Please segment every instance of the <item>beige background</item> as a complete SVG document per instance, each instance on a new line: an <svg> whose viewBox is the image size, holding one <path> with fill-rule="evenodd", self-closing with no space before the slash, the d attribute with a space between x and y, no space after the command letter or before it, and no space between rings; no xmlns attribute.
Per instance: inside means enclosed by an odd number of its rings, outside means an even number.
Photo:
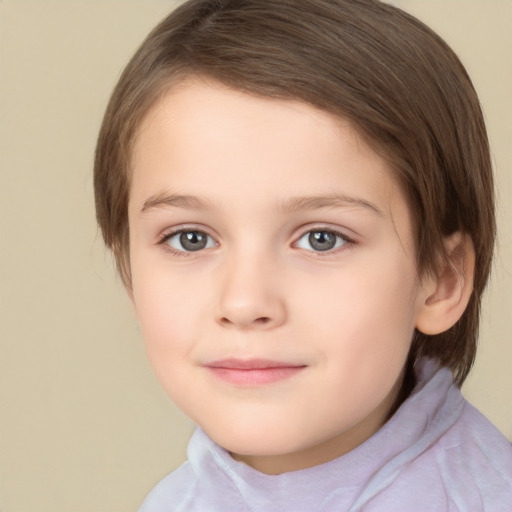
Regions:
<svg viewBox="0 0 512 512"><path fill-rule="evenodd" d="M106 101L123 65L152 26L175 4L170 1L0 0L0 126L1 318L0 389L1 397L0 512L111 512L135 510L154 483L184 459L187 439L192 427L163 394L153 376L144 355L140 335L121 286L99 238L94 221L91 168L95 140ZM464 390L466 395L512 440L512 344L508 328L512 311L512 97L512 2L508 0L405 0L394 2L420 17L444 36L466 63L484 105L495 160L499 195L500 243L491 287L486 299L480 350L476 367Z"/></svg>

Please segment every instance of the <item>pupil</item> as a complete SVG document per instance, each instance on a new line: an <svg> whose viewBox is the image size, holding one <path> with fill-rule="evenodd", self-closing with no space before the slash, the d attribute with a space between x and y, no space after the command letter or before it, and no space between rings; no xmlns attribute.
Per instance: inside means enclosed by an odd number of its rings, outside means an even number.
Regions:
<svg viewBox="0 0 512 512"><path fill-rule="evenodd" d="M316 231L309 234L309 243L315 250L320 251L326 251L331 249L335 247L336 241L336 237L333 233L326 231Z"/></svg>
<svg viewBox="0 0 512 512"><path fill-rule="evenodd" d="M207 241L207 237L203 233L197 232L183 232L180 236L180 242L183 248L189 251L196 251L202 249L206 246Z"/></svg>

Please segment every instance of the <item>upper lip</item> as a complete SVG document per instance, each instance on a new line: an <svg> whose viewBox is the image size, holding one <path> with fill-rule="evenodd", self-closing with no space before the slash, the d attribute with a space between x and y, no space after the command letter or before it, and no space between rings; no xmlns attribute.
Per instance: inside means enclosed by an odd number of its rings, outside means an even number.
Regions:
<svg viewBox="0 0 512 512"><path fill-rule="evenodd" d="M228 359L218 360L204 364L204 366L212 368L219 368L241 370L252 370L276 368L286 368L303 367L306 365L279 361L264 359L241 359L232 358Z"/></svg>

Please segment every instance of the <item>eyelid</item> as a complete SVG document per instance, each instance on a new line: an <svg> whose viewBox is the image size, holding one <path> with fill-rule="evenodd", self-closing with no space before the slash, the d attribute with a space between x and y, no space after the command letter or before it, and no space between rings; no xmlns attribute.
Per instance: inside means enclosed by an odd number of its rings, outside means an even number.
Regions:
<svg viewBox="0 0 512 512"><path fill-rule="evenodd" d="M313 249L306 249L298 248L317 256L327 256L335 254L340 251L345 251L357 244L353 236L347 235L348 229L344 229L337 226L335 227L325 224L309 224L306 226L302 226L298 235L294 237L294 241L291 247L297 247L298 242L304 237L310 233L315 231L319 232L323 231L332 233L346 242L337 247L323 251L316 251ZM210 232L211 230L201 225L182 224L168 229L158 236L156 241L156 245L163 246L165 250L177 255L190 257L207 249L211 249L212 246L195 251L191 251L176 249L165 243L172 237L184 232L199 232L204 234L214 242L214 246L219 246L218 237Z"/></svg>
<svg viewBox="0 0 512 512"><path fill-rule="evenodd" d="M210 233L209 230L201 226L193 225L180 225L166 230L160 235L158 237L156 241L156 245L162 246L165 250L170 252L175 255L184 256L192 256L205 250L212 248L212 246L199 249L195 251L190 251L178 249L173 247L167 243L169 240L178 235L185 232L197 232L205 235L213 241L213 246L218 246L219 244L215 236Z"/></svg>
<svg viewBox="0 0 512 512"><path fill-rule="evenodd" d="M161 241L170 237L171 236L184 231L196 231L207 234L215 240L219 237L208 227L201 224L190 223L192 224L179 224L171 227L167 227L161 230L157 237L157 243L161 242Z"/></svg>
<svg viewBox="0 0 512 512"><path fill-rule="evenodd" d="M293 246L310 253L315 256L329 256L341 251L345 251L352 247L357 243L354 237L347 235L345 230L338 227L334 227L323 224L319 224L315 225L309 225L306 227L302 227L299 235L295 237L295 240L292 245ZM313 232L322 232L322 231L331 233L345 241L339 246L323 251L316 251L313 249L308 249L297 247L298 242L304 238L304 237Z"/></svg>

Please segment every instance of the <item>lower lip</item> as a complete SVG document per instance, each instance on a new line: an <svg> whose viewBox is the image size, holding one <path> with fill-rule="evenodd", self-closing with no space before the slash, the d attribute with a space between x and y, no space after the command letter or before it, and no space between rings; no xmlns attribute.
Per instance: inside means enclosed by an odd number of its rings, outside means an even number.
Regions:
<svg viewBox="0 0 512 512"><path fill-rule="evenodd" d="M216 377L229 383L242 386L255 386L269 384L287 379L295 375L306 368L301 366L299 367L275 367L267 368L245 369L240 369L216 367L207 367Z"/></svg>

